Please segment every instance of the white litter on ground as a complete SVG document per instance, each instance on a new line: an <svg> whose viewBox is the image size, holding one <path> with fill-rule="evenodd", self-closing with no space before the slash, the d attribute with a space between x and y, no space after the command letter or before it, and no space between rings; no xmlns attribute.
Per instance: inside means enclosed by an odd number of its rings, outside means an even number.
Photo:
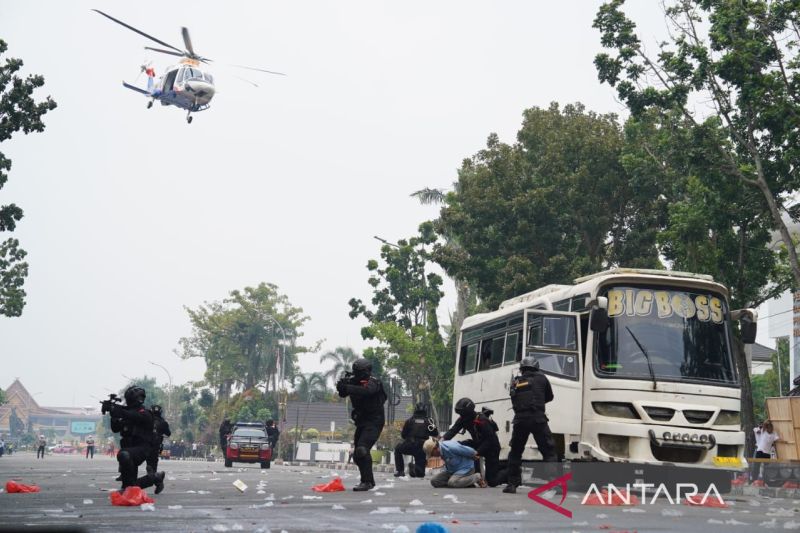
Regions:
<svg viewBox="0 0 800 533"><path fill-rule="evenodd" d="M222 524L215 524L212 528L213 531L222 532L229 531L228 527Z"/></svg>
<svg viewBox="0 0 800 533"><path fill-rule="evenodd" d="M197 492L193 490L192 490L187 490L186 493L190 493L193 494Z"/></svg>
<svg viewBox="0 0 800 533"><path fill-rule="evenodd" d="M520 516L529 514L527 510L518 510L513 512L515 513L513 514Z"/></svg>
<svg viewBox="0 0 800 533"><path fill-rule="evenodd" d="M768 513L766 513L766 516L781 517L791 517L795 514L793 509L775 508L770 508Z"/></svg>
<svg viewBox="0 0 800 533"><path fill-rule="evenodd" d="M788 521L784 523L783 529L791 530L796 529L800 529L800 522L790 521Z"/></svg>
<svg viewBox="0 0 800 533"><path fill-rule="evenodd" d="M235 523L234 523L231 528L231 530L236 531L240 531L244 530L243 526L241 524Z"/></svg>
<svg viewBox="0 0 800 533"><path fill-rule="evenodd" d="M267 493L263 490L259 490L255 493L259 495L265 494Z"/></svg>
<svg viewBox="0 0 800 533"><path fill-rule="evenodd" d="M581 522L573 522L572 526L585 526L589 525L588 521L585 521Z"/></svg>
<svg viewBox="0 0 800 533"><path fill-rule="evenodd" d="M398 507L378 507L378 508L370 512L370 514L401 514L404 512Z"/></svg>
<svg viewBox="0 0 800 533"><path fill-rule="evenodd" d="M594 516L599 519L604 519L608 518L608 515L606 514L598 514Z"/></svg>
<svg viewBox="0 0 800 533"><path fill-rule="evenodd" d="M359 503L364 504L371 504L372 502L371 498L366 500L363 500Z"/></svg>
<svg viewBox="0 0 800 533"><path fill-rule="evenodd" d="M374 491L378 489L391 489L395 487L394 483L392 482L390 483L389 483L378 485L371 489L370 490Z"/></svg>
<svg viewBox="0 0 800 533"><path fill-rule="evenodd" d="M238 479L232 483L234 487L243 493L247 489L247 485L239 479Z"/></svg>
<svg viewBox="0 0 800 533"><path fill-rule="evenodd" d="M295 497L292 495L288 495L290 496L286 496L280 499L283 500L283 501L292 499Z"/></svg>
<svg viewBox="0 0 800 533"><path fill-rule="evenodd" d="M92 499L84 499L83 502L84 505L92 505L94 503Z"/></svg>
<svg viewBox="0 0 800 533"><path fill-rule="evenodd" d="M218 481L222 478L212 478L210 479L208 480L210 481Z"/></svg>
<svg viewBox="0 0 800 533"><path fill-rule="evenodd" d="M757 501L751 500L748 502L750 506L755 507L760 507L761 505L761 503Z"/></svg>
<svg viewBox="0 0 800 533"><path fill-rule="evenodd" d="M143 511L155 511L155 505L152 503L144 503L140 505L140 510Z"/></svg>
<svg viewBox="0 0 800 533"><path fill-rule="evenodd" d="M409 509L405 511L408 514L412 514L423 515L434 514L434 511L430 511L425 509Z"/></svg>
<svg viewBox="0 0 800 533"><path fill-rule="evenodd" d="M777 520L778 519L774 518L770 521L766 521L759 524L760 529L761 528L768 529L773 529L777 527Z"/></svg>
<svg viewBox="0 0 800 533"><path fill-rule="evenodd" d="M267 501L273 501L275 500L274 493L270 493L265 499Z"/></svg>
<svg viewBox="0 0 800 533"><path fill-rule="evenodd" d="M416 499L414 500L412 500L409 504L409 506L420 506L425 505L420 500Z"/></svg>
<svg viewBox="0 0 800 533"><path fill-rule="evenodd" d="M725 524L730 525L748 525L748 523L742 522L735 519L730 519L725 521Z"/></svg>
<svg viewBox="0 0 800 533"><path fill-rule="evenodd" d="M323 498L322 496L304 495L303 498L305 500L322 500Z"/></svg>
<svg viewBox="0 0 800 533"><path fill-rule="evenodd" d="M387 494L383 492L375 492L374 494L378 496L384 496Z"/></svg>
<svg viewBox="0 0 800 533"><path fill-rule="evenodd" d="M720 524L720 525L724 524L724 521L715 519L708 519L707 523L712 524Z"/></svg>
<svg viewBox="0 0 800 533"><path fill-rule="evenodd" d="M446 494L443 498L443 499L450 500L454 503L465 503L465 501L458 500L457 496L453 494Z"/></svg>
<svg viewBox="0 0 800 533"><path fill-rule="evenodd" d="M212 493L210 491L200 490L196 492L198 493L196 494L203 495L207 495ZM246 490L246 485L245 488Z"/></svg>
<svg viewBox="0 0 800 533"><path fill-rule="evenodd" d="M70 503L66 503L64 509L67 511L73 511L75 510L75 506L74 505Z"/></svg>
<svg viewBox="0 0 800 533"><path fill-rule="evenodd" d="M249 507L255 509L272 507L275 503L271 501L269 501L262 504L254 504Z"/></svg>
<svg viewBox="0 0 800 533"><path fill-rule="evenodd" d="M410 533L410 529L407 526L403 525L399 525L391 531L393 532L391 533Z"/></svg>
<svg viewBox="0 0 800 533"><path fill-rule="evenodd" d="M178 510L183 508L183 506L181 505L172 505L168 506L168 509L173 510Z"/></svg>
<svg viewBox="0 0 800 533"><path fill-rule="evenodd" d="M646 513L647 511L643 509L637 508L633 507L635 508L627 508L623 509L624 514L625 513Z"/></svg>
<svg viewBox="0 0 800 533"><path fill-rule="evenodd" d="M343 506L338 504L334 504L332 507L332 510L344 510L347 509Z"/></svg>

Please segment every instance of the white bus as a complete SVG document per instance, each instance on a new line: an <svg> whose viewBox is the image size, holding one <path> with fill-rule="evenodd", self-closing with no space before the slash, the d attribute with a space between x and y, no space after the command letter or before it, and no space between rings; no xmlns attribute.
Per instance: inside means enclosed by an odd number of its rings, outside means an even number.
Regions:
<svg viewBox="0 0 800 533"><path fill-rule="evenodd" d="M575 461L591 461L717 469L742 467L745 437L740 427L740 385L732 353L732 320L741 320L743 341L754 343L756 318L754 310L729 311L728 291L709 276L678 272L619 268L576 279L574 285L549 285L503 302L498 310L466 318L461 329L455 374L453 402L467 396L475 402L477 411L484 406L493 410L502 447L501 459L507 459L513 415L508 386L524 353L536 356L553 389L554 399L546 408L560 458ZM523 459L540 460L533 438L529 438Z"/></svg>

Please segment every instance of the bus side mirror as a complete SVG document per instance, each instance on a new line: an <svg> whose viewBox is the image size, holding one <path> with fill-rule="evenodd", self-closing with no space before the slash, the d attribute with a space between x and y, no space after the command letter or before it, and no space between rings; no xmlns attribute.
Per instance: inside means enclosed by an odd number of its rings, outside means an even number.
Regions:
<svg viewBox="0 0 800 533"><path fill-rule="evenodd" d="M600 296L594 299L587 299L586 303L586 307L591 309L591 314L589 324L591 330L597 332L603 332L607 330L610 324L607 311L608 303L608 298Z"/></svg>
<svg viewBox="0 0 800 533"><path fill-rule="evenodd" d="M740 325L741 339L744 344L751 344L755 343L757 332L757 312L753 309L739 309L731 312L731 318L734 320L738 320Z"/></svg>

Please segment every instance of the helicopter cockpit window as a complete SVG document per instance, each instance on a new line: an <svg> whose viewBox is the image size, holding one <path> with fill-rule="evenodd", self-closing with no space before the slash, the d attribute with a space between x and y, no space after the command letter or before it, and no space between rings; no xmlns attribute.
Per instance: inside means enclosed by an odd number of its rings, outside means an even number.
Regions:
<svg viewBox="0 0 800 533"><path fill-rule="evenodd" d="M213 77L210 73L206 72L204 74L203 72L203 76L206 81L210 83L214 83L213 78Z"/></svg>

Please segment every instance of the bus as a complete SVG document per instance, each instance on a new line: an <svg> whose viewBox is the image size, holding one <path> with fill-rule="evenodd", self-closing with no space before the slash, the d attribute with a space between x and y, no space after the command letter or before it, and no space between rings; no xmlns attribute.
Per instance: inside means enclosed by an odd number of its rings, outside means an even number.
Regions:
<svg viewBox="0 0 800 533"><path fill-rule="evenodd" d="M492 409L502 447L501 460L507 459L513 415L508 389L523 355L534 355L552 385L554 400L545 407L560 460L618 464L678 467L724 471L729 482L731 470L743 470L745 436L740 424L740 384L732 352L733 322L740 322L742 342L755 342L756 311L749 309L730 311L727 289L707 275L670 271L618 268L575 279L574 285L549 285L503 302L497 310L466 318L461 328L456 363L453 400L469 396L479 409ZM541 460L533 439L529 437L522 460Z"/></svg>

